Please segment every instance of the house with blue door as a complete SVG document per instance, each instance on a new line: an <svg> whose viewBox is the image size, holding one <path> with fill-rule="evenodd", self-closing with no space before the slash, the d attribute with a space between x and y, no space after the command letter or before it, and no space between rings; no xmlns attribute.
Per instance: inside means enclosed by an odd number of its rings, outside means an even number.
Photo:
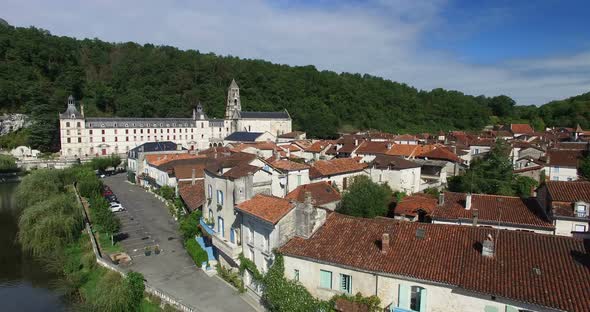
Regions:
<svg viewBox="0 0 590 312"><path fill-rule="evenodd" d="M519 231L470 226L408 222L385 218L366 219L348 216L334 212L328 215L324 225L308 238L296 236L279 249L284 258L284 275L301 284L314 296L320 299L327 300L338 294L376 296L380 298L382 307L388 311L403 312L466 311L497 312L537 311L587 311L590 306L590 258L583 239Z"/></svg>

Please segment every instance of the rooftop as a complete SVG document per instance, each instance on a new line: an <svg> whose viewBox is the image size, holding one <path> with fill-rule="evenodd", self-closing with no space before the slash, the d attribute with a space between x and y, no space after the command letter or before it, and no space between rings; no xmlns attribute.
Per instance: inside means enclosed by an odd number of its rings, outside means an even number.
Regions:
<svg viewBox="0 0 590 312"><path fill-rule="evenodd" d="M339 192L327 182L322 181L313 183L302 185L296 188L285 196L285 199L289 199L297 201L303 203L305 199L305 194L310 191L311 195L313 204L319 206L335 202L341 200L341 196Z"/></svg>
<svg viewBox="0 0 590 312"><path fill-rule="evenodd" d="M310 168L310 166L308 165L296 162L286 159L283 159L279 160L269 161L269 165L273 167L282 171L291 171L306 170Z"/></svg>
<svg viewBox="0 0 590 312"><path fill-rule="evenodd" d="M225 138L224 140L228 141L247 142L253 142L260 137L263 133L261 132L243 132L245 131L239 132L239 131L233 133L226 137Z"/></svg>
<svg viewBox="0 0 590 312"><path fill-rule="evenodd" d="M204 158L200 155L196 155L185 153L175 153L173 154L150 154L145 156L147 163L155 167L157 167L166 163L177 160L189 159L193 159Z"/></svg>
<svg viewBox="0 0 590 312"><path fill-rule="evenodd" d="M583 155L583 151L579 150L551 150L547 152L546 160L547 158L547 163L551 166L577 167L578 161Z"/></svg>
<svg viewBox="0 0 590 312"><path fill-rule="evenodd" d="M258 194L252 198L237 205L236 204L236 209L271 223L275 224L296 206L287 199L268 195Z"/></svg>
<svg viewBox="0 0 590 312"><path fill-rule="evenodd" d="M339 158L337 159L316 161L313 165L310 170L310 178L316 178L326 176L330 176L352 172L360 171L367 167L367 164L363 163L359 163L357 160L350 158Z"/></svg>
<svg viewBox="0 0 590 312"><path fill-rule="evenodd" d="M432 196L427 194L418 193L409 196L403 197L395 206L394 213L395 215L410 216L416 216L418 211L421 210L425 212L429 215L433 212L436 207L438 202L436 198Z"/></svg>
<svg viewBox="0 0 590 312"><path fill-rule="evenodd" d="M386 155L377 155L373 161L368 165L380 169L401 170L422 167L416 163L402 158L402 157Z"/></svg>
<svg viewBox="0 0 590 312"><path fill-rule="evenodd" d="M496 223L507 225L552 229L554 225L542 214L542 209L535 198L529 198L525 199L518 197L481 194L472 194L471 199L471 209L466 209L466 193L444 192L444 205L436 207L431 215L433 219L446 220L473 219L473 215L474 211L478 210L478 220L483 222Z"/></svg>
<svg viewBox="0 0 590 312"><path fill-rule="evenodd" d="M189 182L187 183L183 183L179 184L179 194L182 199L190 210L193 211L197 210L201 206L202 206L205 201L204 180L196 180L194 185Z"/></svg>
<svg viewBox="0 0 590 312"><path fill-rule="evenodd" d="M581 201L590 202L590 182L586 181L548 181L544 184L546 184L547 188L552 200L555 201L568 202L572 203L577 201Z"/></svg>
<svg viewBox="0 0 590 312"><path fill-rule="evenodd" d="M521 133L519 134L526 133L533 133L534 131L532 127L528 124L511 124L510 127L510 131L513 133Z"/></svg>
<svg viewBox="0 0 590 312"><path fill-rule="evenodd" d="M295 237L280 249L284 255L350 267L372 272L397 275L412 279L441 283L470 291L567 311L586 311L590 303L590 259L582 239L479 227L397 221L385 218L367 219L353 217L333 213L328 216L325 224L309 239ZM488 235L493 236L496 243L493 257L484 257L481 252L481 245ZM384 254L380 250L381 239L384 232L390 235L389 251ZM421 239L416 236L416 229L425 229L425 236Z"/></svg>
<svg viewBox="0 0 590 312"><path fill-rule="evenodd" d="M282 110L284 111L274 112L251 112L243 111L239 112L239 116L240 118L249 119L290 119L290 116L286 110Z"/></svg>

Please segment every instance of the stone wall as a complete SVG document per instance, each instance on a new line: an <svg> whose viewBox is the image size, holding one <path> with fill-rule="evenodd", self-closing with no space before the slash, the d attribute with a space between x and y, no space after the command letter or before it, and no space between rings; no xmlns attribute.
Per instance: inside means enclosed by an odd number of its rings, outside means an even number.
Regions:
<svg viewBox="0 0 590 312"><path fill-rule="evenodd" d="M27 116L23 114L5 114L0 117L0 136L5 135L18 130L25 127L29 127L30 123Z"/></svg>

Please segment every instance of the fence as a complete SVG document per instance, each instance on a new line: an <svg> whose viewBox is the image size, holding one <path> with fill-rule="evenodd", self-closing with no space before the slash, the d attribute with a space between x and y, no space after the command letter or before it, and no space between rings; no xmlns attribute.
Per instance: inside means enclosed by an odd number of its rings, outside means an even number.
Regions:
<svg viewBox="0 0 590 312"><path fill-rule="evenodd" d="M91 227L86 209L78 192L76 185L74 185L74 189L77 201L82 208L85 218L85 228L88 233L96 259L97 264L105 268L116 272L126 277L126 272L109 261L105 260L102 256L101 252L93 233ZM200 312L200 310L182 303L181 300L158 288L151 285L145 279L145 290L146 292L159 298L164 302L183 312Z"/></svg>

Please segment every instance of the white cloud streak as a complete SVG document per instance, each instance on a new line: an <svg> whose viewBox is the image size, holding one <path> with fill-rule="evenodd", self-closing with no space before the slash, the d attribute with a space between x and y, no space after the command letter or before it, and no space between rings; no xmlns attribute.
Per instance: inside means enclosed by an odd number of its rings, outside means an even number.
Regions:
<svg viewBox="0 0 590 312"><path fill-rule="evenodd" d="M433 50L421 50L420 41L426 33L442 26L444 22L438 15L445 6L445 1L432 1L372 0L367 3L342 5L327 3L317 6L292 5L287 8L261 0L173 1L70 1L62 0L44 1L4 0L0 5L1 17L16 26L34 26L50 30L53 34L120 42L129 41L169 45L226 55L269 60L278 63L296 65L314 65L321 69L367 73L406 83L422 89L443 88L459 90L468 94L491 96L501 94L512 96L520 104L538 104L590 91L590 51L550 58L519 60L510 60L495 66L472 65L461 61L461 56Z"/></svg>

